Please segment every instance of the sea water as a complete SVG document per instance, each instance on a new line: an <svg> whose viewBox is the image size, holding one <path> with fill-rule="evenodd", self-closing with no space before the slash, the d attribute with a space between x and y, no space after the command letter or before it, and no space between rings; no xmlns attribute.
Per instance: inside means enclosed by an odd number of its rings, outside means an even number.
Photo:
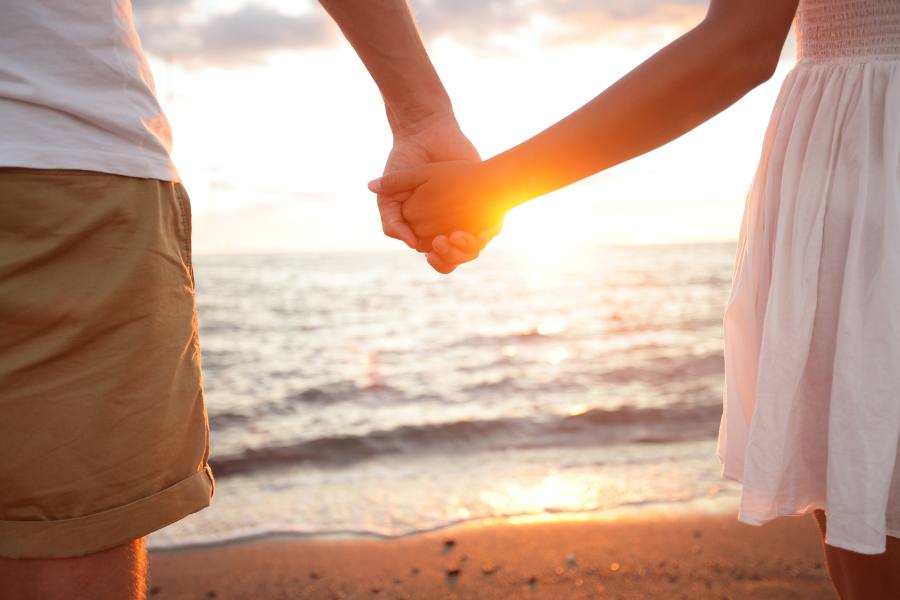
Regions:
<svg viewBox="0 0 900 600"><path fill-rule="evenodd" d="M212 506L151 536L152 548L201 544L271 533L403 535L478 518L613 510L636 505L689 503L703 498L734 499L737 485L723 481L715 452L723 385L722 318L730 287L735 246L732 242L704 244L579 247L563 255L492 251L448 277L437 275L414 252L375 252L258 256L196 256L195 263L203 368L217 490Z"/></svg>

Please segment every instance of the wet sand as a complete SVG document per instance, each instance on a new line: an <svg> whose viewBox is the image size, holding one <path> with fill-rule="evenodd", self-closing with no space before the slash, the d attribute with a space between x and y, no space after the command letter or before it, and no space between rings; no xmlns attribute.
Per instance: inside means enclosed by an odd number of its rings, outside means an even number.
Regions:
<svg viewBox="0 0 900 600"><path fill-rule="evenodd" d="M468 524L397 539L344 538L340 539L278 537L203 548L151 552L150 598L170 600L212 598L257 600L280 599L553 599L659 598L664 599L835 599L825 570L818 534L813 517L783 518L760 528L739 524L733 515L670 515L642 513L610 520L566 519L539 522L495 521Z"/></svg>

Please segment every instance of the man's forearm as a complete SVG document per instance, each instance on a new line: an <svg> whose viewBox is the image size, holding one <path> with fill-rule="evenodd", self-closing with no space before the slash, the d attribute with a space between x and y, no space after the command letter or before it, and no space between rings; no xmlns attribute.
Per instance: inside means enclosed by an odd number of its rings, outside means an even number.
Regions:
<svg viewBox="0 0 900 600"><path fill-rule="evenodd" d="M452 114L449 97L429 58L406 0L320 0L321 4L336 22L361 59L378 86L384 99L389 122L395 136L413 132L434 117Z"/></svg>

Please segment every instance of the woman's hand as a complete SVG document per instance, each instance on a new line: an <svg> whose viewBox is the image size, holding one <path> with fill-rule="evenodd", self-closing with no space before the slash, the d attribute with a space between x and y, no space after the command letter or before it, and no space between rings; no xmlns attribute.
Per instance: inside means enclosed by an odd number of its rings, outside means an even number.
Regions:
<svg viewBox="0 0 900 600"><path fill-rule="evenodd" d="M382 195L405 195L411 192L402 205L403 220L410 225L418 238L428 240L455 232L484 232L480 240L490 240L489 232L495 231L502 223L506 208L483 170L481 162L464 160L429 164L406 170L387 174L369 184L370 190ZM473 240L476 244L480 241L473 237L464 239L456 235L454 247L438 248L437 257L452 255L452 250L463 251Z"/></svg>
<svg viewBox="0 0 900 600"><path fill-rule="evenodd" d="M427 117L394 133L394 143L384 170L384 174L416 167L437 161L458 160L480 161L478 152L462 132L452 114ZM445 252L430 252L433 248L433 240L418 239L402 216L402 202L408 198L411 192L407 190L398 194L378 194L377 199L384 233L388 236L401 240L411 247L422 252L429 252L428 262L432 268L443 274L451 273L458 265L475 259L492 237L478 236L464 232L455 232L452 237L452 248Z"/></svg>
<svg viewBox="0 0 900 600"><path fill-rule="evenodd" d="M427 256L428 263L437 271L443 274L448 274L460 264L474 260L493 238L501 232L502 222L490 230L482 232L476 236L466 232L457 231L449 236L441 235L434 238L431 245L432 249Z"/></svg>
<svg viewBox="0 0 900 600"><path fill-rule="evenodd" d="M414 126L408 125L394 135L394 144L388 156L383 175L415 168L435 162L456 160L479 161L480 157L476 149L461 131L453 114L431 116L416 122ZM385 235L401 240L415 250L418 246L417 238L402 216L401 208L402 202L408 198L410 190L404 190L398 194L378 193L377 198L379 210Z"/></svg>

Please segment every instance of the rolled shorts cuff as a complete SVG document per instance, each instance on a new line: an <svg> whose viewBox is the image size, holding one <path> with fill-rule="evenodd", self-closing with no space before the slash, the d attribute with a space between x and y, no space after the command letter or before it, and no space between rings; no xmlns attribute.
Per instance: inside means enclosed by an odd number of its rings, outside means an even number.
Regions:
<svg viewBox="0 0 900 600"><path fill-rule="evenodd" d="M214 493L215 485L210 467L205 465L202 470L150 496L94 514L68 519L41 521L18 521L0 520L0 557L19 559L69 558L95 553L127 543L160 529L208 506Z"/></svg>

